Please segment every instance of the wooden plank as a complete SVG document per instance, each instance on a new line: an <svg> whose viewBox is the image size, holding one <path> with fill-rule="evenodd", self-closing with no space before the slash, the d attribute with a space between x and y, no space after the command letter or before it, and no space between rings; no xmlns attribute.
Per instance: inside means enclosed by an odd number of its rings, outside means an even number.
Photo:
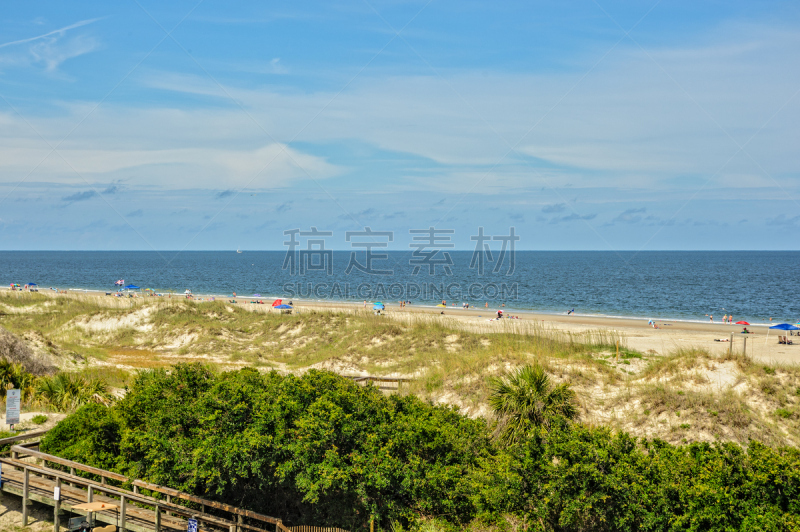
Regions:
<svg viewBox="0 0 800 532"><path fill-rule="evenodd" d="M153 532L152 515L151 510L128 506L127 529L132 532ZM30 499L51 506L55 505L52 499L52 490L54 482L34 475L31 479L31 490ZM74 505L85 501L85 491L66 486L62 492L65 510L83 515L87 512L70 509ZM186 530L186 521L178 518L170 518L162 521L162 530L178 531L182 532ZM14 472L14 478L10 478L8 483L3 486L3 491L17 495L21 494L20 484L21 472ZM118 525L118 515L115 510L107 513L97 513L98 521L110 524ZM99 496L95 498L99 502L107 502L118 505L120 501L107 497Z"/></svg>
<svg viewBox="0 0 800 532"><path fill-rule="evenodd" d="M133 483L135 486L164 494L170 497L176 497L224 511L274 524L280 521L276 518L272 517L248 510L236 507L223 503L209 500L179 491L174 489L136 479Z"/></svg>
<svg viewBox="0 0 800 532"><path fill-rule="evenodd" d="M32 466L26 463L11 459L0 459L1 462L21 467L27 467L30 471L47 476L56 476L60 479L71 480L89 486L93 486L99 491L126 498L131 501L153 506L159 505L172 512L188 518L196 514L195 510L175 504L167 503L151 497L140 495L135 495L126 490L105 485L99 485L94 481L80 477L74 477L60 471ZM219 526L228 527L233 521L207 515L200 515L199 520ZM262 532L264 529L248 525L241 525L244 529ZM52 486L54 482L47 479L41 479L46 481L48 486Z"/></svg>
<svg viewBox="0 0 800 532"><path fill-rule="evenodd" d="M215 501L212 501L173 489L139 480L134 480L134 486L165 494L171 497L177 497L203 505L273 524L277 522L275 518ZM89 466L48 454L13 445L12 450L54 463L81 470L101 477L101 484L105 484L105 478L111 478L119 481L126 482L130 480L127 476Z"/></svg>
<svg viewBox="0 0 800 532"><path fill-rule="evenodd" d="M46 461L70 467L103 477L109 478L120 481L125 482L129 481L129 478L123 475L93 467L38 451L15 445L10 449L15 452L42 459Z"/></svg>
<svg viewBox="0 0 800 532"><path fill-rule="evenodd" d="M30 439L46 434L50 430L48 429L43 430L26 433L15 436L0 439L0 445L22 441Z"/></svg>
<svg viewBox="0 0 800 532"><path fill-rule="evenodd" d="M29 491L29 480L30 472L28 468L24 468L23 493L22 523L24 527L28 525L28 521Z"/></svg>

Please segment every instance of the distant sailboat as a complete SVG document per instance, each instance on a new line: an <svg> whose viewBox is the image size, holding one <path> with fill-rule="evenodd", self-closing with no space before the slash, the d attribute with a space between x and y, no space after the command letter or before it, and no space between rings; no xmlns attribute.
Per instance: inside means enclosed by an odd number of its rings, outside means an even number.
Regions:
<svg viewBox="0 0 800 532"><path fill-rule="evenodd" d="M240 254L241 253L243 252L239 249L238 248L236 252Z"/></svg>

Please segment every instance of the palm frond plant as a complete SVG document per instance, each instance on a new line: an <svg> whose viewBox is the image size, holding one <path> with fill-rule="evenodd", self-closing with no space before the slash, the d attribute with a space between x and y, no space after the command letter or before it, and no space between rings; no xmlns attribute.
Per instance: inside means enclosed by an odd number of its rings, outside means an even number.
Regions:
<svg viewBox="0 0 800 532"><path fill-rule="evenodd" d="M113 397L104 381L94 378L86 378L76 374L60 373L51 377L42 377L36 382L35 398L41 404L49 406L60 411L71 411L84 404L94 402L108 405L113 401Z"/></svg>
<svg viewBox="0 0 800 532"><path fill-rule="evenodd" d="M490 395L489 403L498 418L496 436L507 446L523 440L533 428L542 427L548 430L555 419L572 420L577 417L576 394L567 383L554 385L541 365L536 363L524 366L501 377L494 377L489 380Z"/></svg>

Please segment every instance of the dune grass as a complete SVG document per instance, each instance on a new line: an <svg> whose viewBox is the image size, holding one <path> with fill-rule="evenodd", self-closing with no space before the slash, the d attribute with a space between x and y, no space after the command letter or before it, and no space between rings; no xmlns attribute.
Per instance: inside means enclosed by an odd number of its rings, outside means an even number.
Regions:
<svg viewBox="0 0 800 532"><path fill-rule="evenodd" d="M434 401L455 404L471 415L491 415L486 403L489 377L536 360L559 382L570 382L578 393L584 418L640 433L657 434L671 441L718 438L744 442L751 437L774 443L800 440L800 368L757 364L737 353L716 357L701 349L679 349L663 357L632 351L618 331L599 329L575 334L526 320L479 321L460 320L436 314L404 313L381 316L359 309L281 314L260 305L230 305L223 302L193 302L178 298L129 300L101 297L51 298L35 294L9 298L8 293L0 301L0 324L13 332L37 334L42 343L76 355L87 363L82 372L88 377L104 376L111 387L124 388L134 370L168 366L176 362L196 360L224 369L246 366L297 373L316 366L347 375L399 376L413 379L400 390Z"/></svg>

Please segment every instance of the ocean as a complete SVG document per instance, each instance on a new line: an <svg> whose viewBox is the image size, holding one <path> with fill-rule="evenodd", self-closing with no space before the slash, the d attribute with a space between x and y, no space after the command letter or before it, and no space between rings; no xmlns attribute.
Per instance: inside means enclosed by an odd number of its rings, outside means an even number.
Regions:
<svg viewBox="0 0 800 532"><path fill-rule="evenodd" d="M283 251L167 251L157 252L135 251L1 251L0 256L0 283L37 283L40 289L85 289L115 291L117 279L162 293L183 293L187 288L197 294L250 296L258 293L262 299L281 297L293 299L380 300L390 305L402 299L420 305L467 302L477 307L505 305L507 309L562 314L573 308L578 315L616 316L697 321L709 321L708 314L718 323L725 313L752 323L797 322L800 317L800 252L715 251L575 252L518 251L513 255L484 257L482 274L480 257L469 251L450 251L448 256L395 251L369 261L362 250L352 259L349 251L288 255Z"/></svg>

